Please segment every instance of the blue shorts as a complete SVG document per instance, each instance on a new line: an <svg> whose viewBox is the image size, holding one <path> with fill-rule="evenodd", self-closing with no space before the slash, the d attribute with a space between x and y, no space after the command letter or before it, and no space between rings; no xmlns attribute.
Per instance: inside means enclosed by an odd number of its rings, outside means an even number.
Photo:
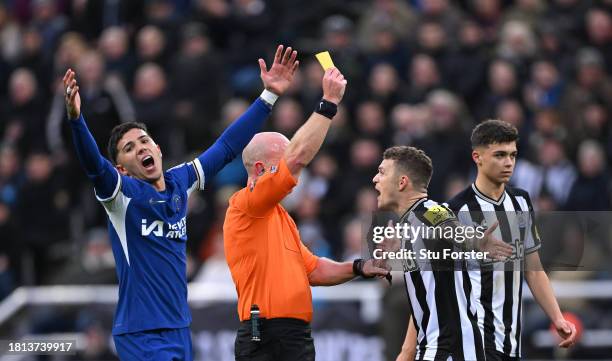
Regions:
<svg viewBox="0 0 612 361"><path fill-rule="evenodd" d="M193 361L193 354L190 327L175 329L160 329L117 335L113 336L119 358L123 361Z"/></svg>

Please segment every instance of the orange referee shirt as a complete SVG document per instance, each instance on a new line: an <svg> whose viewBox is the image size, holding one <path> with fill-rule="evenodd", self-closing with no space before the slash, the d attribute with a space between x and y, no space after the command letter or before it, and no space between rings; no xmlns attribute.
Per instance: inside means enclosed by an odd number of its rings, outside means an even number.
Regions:
<svg viewBox="0 0 612 361"><path fill-rule="evenodd" d="M295 318L310 322L312 318L312 299L308 276L316 267L318 258L311 253L302 243L295 223L279 202L290 193L296 183L283 158L278 167L273 167L270 172L258 178L254 186L243 188L231 197L224 224L224 241L225 255L238 293L238 313L241 321L250 319L250 306L257 303L262 318Z"/></svg>

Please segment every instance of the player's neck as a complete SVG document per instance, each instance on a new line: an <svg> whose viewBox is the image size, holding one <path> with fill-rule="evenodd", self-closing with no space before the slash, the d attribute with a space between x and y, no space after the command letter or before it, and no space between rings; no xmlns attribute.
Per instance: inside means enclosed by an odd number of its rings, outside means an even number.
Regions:
<svg viewBox="0 0 612 361"><path fill-rule="evenodd" d="M503 194L505 190L505 183L501 183L493 182L485 176L481 174L478 174L475 183L476 186L479 191L488 197L494 200L500 199Z"/></svg>
<svg viewBox="0 0 612 361"><path fill-rule="evenodd" d="M399 198L395 212L399 216L401 216L409 209L420 199L425 198L428 196L426 192L415 192L410 194L403 198Z"/></svg>
<svg viewBox="0 0 612 361"><path fill-rule="evenodd" d="M151 183L151 185L157 190L155 191L161 192L165 191L166 187L165 186L165 180L163 176L156 180L156 181Z"/></svg>

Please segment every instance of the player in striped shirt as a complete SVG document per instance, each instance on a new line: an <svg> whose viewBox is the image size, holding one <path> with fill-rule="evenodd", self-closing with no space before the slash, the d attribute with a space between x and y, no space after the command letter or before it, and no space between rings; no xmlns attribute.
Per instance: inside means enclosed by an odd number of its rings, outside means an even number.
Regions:
<svg viewBox="0 0 612 361"><path fill-rule="evenodd" d="M517 151L518 131L511 124L498 120L488 120L478 125L473 131L471 138L473 161L477 164L478 172L476 181L449 201L449 205L463 224L487 224L500 223L495 235L513 247L513 255L505 262L488 262L466 261L464 270L455 272L456 284L462 284L467 294L458 295L460 301L475 308L487 360L519 360L521 356L521 308L523 279L525 279L535 299L554 324L556 330L563 340L559 347L569 347L575 343L576 327L563 317L546 274L543 270L538 252L540 241L534 218L533 206L527 192L507 185L513 173Z"/></svg>
<svg viewBox="0 0 612 361"><path fill-rule="evenodd" d="M103 206L109 218L109 232L119 280L119 298L112 331L117 351L121 360L193 360L190 330L191 317L187 301L186 256L186 218L188 197L194 190L204 190L205 183L241 152L255 134L260 130L276 99L289 87L298 65L296 52L289 47L283 52L283 46L278 46L272 67L268 70L264 61L260 59L261 76L265 89L244 114L228 127L212 146L193 160L163 171L161 150L141 123L124 123L114 128L109 139L109 161L102 156L86 124L82 113L78 85L73 70L67 70L63 80L66 91L65 101L78 159L94 186L96 196Z"/></svg>
<svg viewBox="0 0 612 361"><path fill-rule="evenodd" d="M457 238L435 235L422 235L428 230L455 230L460 226L453 212L446 207L428 199L427 189L432 173L431 159L421 150L405 146L397 146L386 150L376 175L373 180L376 190L380 193L378 197L378 209L394 212L400 218L399 225L406 225L417 232L411 239L401 238L401 249L416 252L416 257L403 260L404 275L413 319L416 326L417 344L406 350L397 358L401 360L414 358L414 352L419 360L484 360L482 345L477 342L481 339L475 317L459 305L455 294L465 292L454 280L454 261L449 257L421 257L422 251L444 255L445 250L479 250L489 252L493 257L504 258L510 255L512 248L491 236L496 226L491 226L480 238L475 237L459 242Z"/></svg>

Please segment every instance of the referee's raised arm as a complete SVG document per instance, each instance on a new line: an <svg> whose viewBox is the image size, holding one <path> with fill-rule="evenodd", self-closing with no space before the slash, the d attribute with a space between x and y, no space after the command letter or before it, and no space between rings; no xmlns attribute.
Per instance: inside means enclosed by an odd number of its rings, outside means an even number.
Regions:
<svg viewBox="0 0 612 361"><path fill-rule="evenodd" d="M323 97L312 114L302 127L295 133L288 146L285 152L284 157L291 174L295 177L299 176L301 171L314 157L320 148L331 124L331 120L336 114L338 105L343 98L347 82L342 73L336 68L330 68L325 73L322 81Z"/></svg>

